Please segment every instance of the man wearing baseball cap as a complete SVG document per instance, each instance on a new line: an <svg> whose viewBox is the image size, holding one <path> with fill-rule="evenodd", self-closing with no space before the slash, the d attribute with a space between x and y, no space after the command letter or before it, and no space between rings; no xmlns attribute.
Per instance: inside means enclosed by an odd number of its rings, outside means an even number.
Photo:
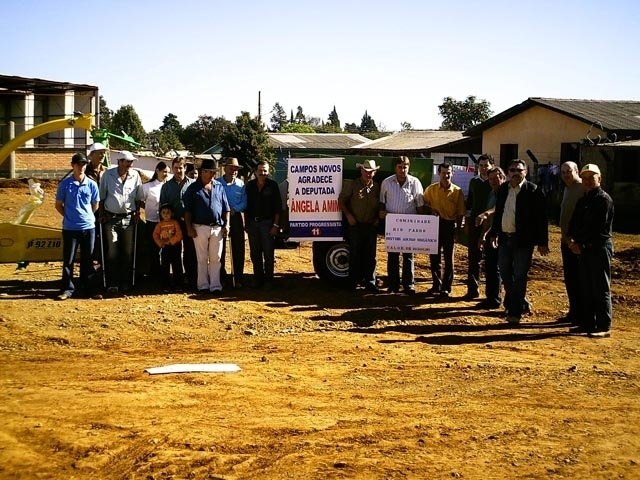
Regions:
<svg viewBox="0 0 640 480"><path fill-rule="evenodd" d="M83 293L88 294L94 273L92 262L92 253L94 245L95 227L95 217L94 212L98 209L99 201L99 193L97 184L87 176L85 172L88 161L82 153L77 153L71 158L72 173L60 182L56 194L55 208L63 217L62 233L63 243L63 257L62 290L57 300L66 300L75 294L77 289L73 280L74 260L79 246L80 248L80 281L76 286L87 290Z"/></svg>
<svg viewBox="0 0 640 480"><path fill-rule="evenodd" d="M103 161L106 154L106 147L102 143L96 142L89 146L87 156L89 163L86 169L86 175L93 180L99 185L101 176L103 175L105 168Z"/></svg>
<svg viewBox="0 0 640 480"><path fill-rule="evenodd" d="M610 337L612 321L611 282L611 261L613 253L612 233L612 224L614 213L613 199L601 188L601 169L595 164L585 164L580 171L580 175L585 193L578 201L570 221L568 233L569 247L574 254L578 255L581 306L579 314L579 324L569 330L574 333L585 333L594 338Z"/></svg>

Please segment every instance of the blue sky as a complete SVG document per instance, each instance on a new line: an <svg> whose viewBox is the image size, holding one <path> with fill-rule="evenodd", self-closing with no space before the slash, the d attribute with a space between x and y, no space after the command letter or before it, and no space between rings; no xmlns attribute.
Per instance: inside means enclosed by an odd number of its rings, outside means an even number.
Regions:
<svg viewBox="0 0 640 480"><path fill-rule="evenodd" d="M532 97L640 100L640 3L635 1L455 1L327 1L310 3L299 1L111 1L98 2L21 0L2 3L4 40L0 47L0 73L5 74L97 85L112 111L125 104L133 104L147 130L158 128L166 114L175 113L183 126L193 122L201 113L233 120L242 110L257 114L258 91L262 91L262 119L268 124L272 105L278 101L288 112L302 106L305 114L325 119L335 104L341 122L359 123L365 110L387 130L399 130L401 122L408 121L416 128L439 128L438 106L447 95L461 100L470 94L489 101L495 114Z"/></svg>

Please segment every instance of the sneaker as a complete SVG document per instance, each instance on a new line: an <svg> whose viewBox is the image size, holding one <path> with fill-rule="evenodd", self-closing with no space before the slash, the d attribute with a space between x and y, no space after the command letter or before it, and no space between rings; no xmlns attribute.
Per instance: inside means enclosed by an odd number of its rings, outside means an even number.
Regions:
<svg viewBox="0 0 640 480"><path fill-rule="evenodd" d="M416 293L416 292L415 288L411 287L407 287L403 289L404 293L408 295L415 295Z"/></svg>
<svg viewBox="0 0 640 480"><path fill-rule="evenodd" d="M56 297L57 300L62 301L69 299L72 296L71 293L67 292L63 292Z"/></svg>
<svg viewBox="0 0 640 480"><path fill-rule="evenodd" d="M589 332L588 335L591 338L608 338L612 335L610 330L597 330L599 331Z"/></svg>
<svg viewBox="0 0 640 480"><path fill-rule="evenodd" d="M449 298L450 296L450 292L445 290L443 290L439 293L439 297L445 299Z"/></svg>
<svg viewBox="0 0 640 480"><path fill-rule="evenodd" d="M90 297L95 300L101 300L103 299L103 295L99 293L95 294Z"/></svg>
<svg viewBox="0 0 640 480"><path fill-rule="evenodd" d="M441 293L440 289L432 287L433 288L428 289L426 293L427 296L439 296Z"/></svg>

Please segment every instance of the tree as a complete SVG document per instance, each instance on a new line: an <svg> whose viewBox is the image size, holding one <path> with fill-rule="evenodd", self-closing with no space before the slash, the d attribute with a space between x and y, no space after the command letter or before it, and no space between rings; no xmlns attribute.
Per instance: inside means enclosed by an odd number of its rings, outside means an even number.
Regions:
<svg viewBox="0 0 640 480"><path fill-rule="evenodd" d="M281 133L316 133L316 129L311 126L306 124L292 123L288 123L282 128Z"/></svg>
<svg viewBox="0 0 640 480"><path fill-rule="evenodd" d="M182 133L184 129L180 123L176 115L172 113L170 113L164 117L163 121L162 126L158 129L163 132L167 132L171 131L179 138Z"/></svg>
<svg viewBox="0 0 640 480"><path fill-rule="evenodd" d="M350 133L360 133L359 127L354 123L345 123L344 130L345 132Z"/></svg>
<svg viewBox="0 0 640 480"><path fill-rule="evenodd" d="M273 114L270 119L271 127L271 131L276 132L281 131L284 126L288 123L287 117L284 109L277 101L272 108Z"/></svg>
<svg viewBox="0 0 640 480"><path fill-rule="evenodd" d="M438 107L443 120L440 130L447 130L464 131L490 118L493 114L488 101L482 100L477 101L475 96L469 96L463 101L458 101L450 97L445 97L442 104Z"/></svg>
<svg viewBox="0 0 640 480"><path fill-rule="evenodd" d="M338 116L335 105L334 104L333 110L329 113L328 120L329 125L331 125L337 132L341 131L341 124L339 119Z"/></svg>
<svg viewBox="0 0 640 480"><path fill-rule="evenodd" d="M221 142L223 156L237 157L240 164L252 169L261 161L271 161L273 154L269 141L268 136L261 121L256 118L252 118L248 112L241 112L229 129L224 132Z"/></svg>
<svg viewBox="0 0 640 480"><path fill-rule="evenodd" d="M100 124L100 128L106 130L110 130L111 123L114 112L108 108L106 101L102 95L100 95L99 100L99 110Z"/></svg>
<svg viewBox="0 0 640 480"><path fill-rule="evenodd" d="M377 132L378 130L375 122L371 116L370 116L366 110L362 118L359 130L361 132L359 133Z"/></svg>
<svg viewBox="0 0 640 480"><path fill-rule="evenodd" d="M180 142L179 138L173 131L168 129L166 130L157 129L148 133L147 138L147 144L154 154L162 156L171 150L180 150L184 148L183 144Z"/></svg>
<svg viewBox="0 0 640 480"><path fill-rule="evenodd" d="M404 131L413 130L412 124L410 122L404 121L405 122L401 122L401 130Z"/></svg>
<svg viewBox="0 0 640 480"><path fill-rule="evenodd" d="M208 115L200 115L196 121L184 128L184 130L180 138L181 142L191 151L195 153L200 153L221 142L224 135L231 127L233 123L222 117L214 118Z"/></svg>
<svg viewBox="0 0 640 480"><path fill-rule="evenodd" d="M297 108L297 112L294 119L294 122L302 124L306 123L306 118L303 112L302 106L298 106Z"/></svg>
<svg viewBox="0 0 640 480"><path fill-rule="evenodd" d="M132 137L136 142L143 143L146 141L146 133L139 117L132 105L124 105L113 115L110 126L110 132L120 136L123 132ZM120 149L132 149L131 145L113 137L109 140L111 148Z"/></svg>

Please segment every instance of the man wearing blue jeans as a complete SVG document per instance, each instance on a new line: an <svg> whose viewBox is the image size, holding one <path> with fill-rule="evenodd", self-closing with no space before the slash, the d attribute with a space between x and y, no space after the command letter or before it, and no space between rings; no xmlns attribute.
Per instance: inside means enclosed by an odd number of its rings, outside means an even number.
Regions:
<svg viewBox="0 0 640 480"><path fill-rule="evenodd" d="M99 193L97 184L86 176L85 172L88 161L84 155L77 153L71 159L72 173L60 182L57 190L55 208L63 217L63 227L62 231L63 243L63 258L62 291L56 299L65 300L74 295L76 288L73 279L74 262L78 247L80 247L80 282L79 287L87 292L91 289L92 278L95 272L93 268L92 256L95 239L95 213L98 209L99 203Z"/></svg>
<svg viewBox="0 0 640 480"><path fill-rule="evenodd" d="M512 324L520 323L522 315L527 308L526 293L528 274L535 245L542 256L549 254L548 241L548 224L545 212L545 203L543 194L536 184L526 180L527 168L524 161L516 159L511 162L508 170L509 182L501 185L497 191L495 212L490 236L494 245L499 248L499 268L505 290L505 306L507 310L507 321Z"/></svg>
<svg viewBox="0 0 640 480"><path fill-rule="evenodd" d="M282 208L282 201L278 185L275 181L268 178L269 172L269 163L262 161L257 166L255 172L255 179L248 182L246 187L247 201L247 207L245 217L250 249L250 255L253 266L254 278L254 287L272 288L274 279L275 245L275 237L280 228L279 221Z"/></svg>
<svg viewBox="0 0 640 480"><path fill-rule="evenodd" d="M400 156L395 159L394 166L395 174L384 179L381 184L380 191L380 218L385 219L387 213L398 214L422 214L424 210L423 188L418 178L409 174L410 160L407 156ZM405 293L411 295L415 294L414 265L414 255L410 252L399 253L395 252L387 252L387 281L389 294L399 292L401 282ZM402 255L402 278L400 278L400 255Z"/></svg>

